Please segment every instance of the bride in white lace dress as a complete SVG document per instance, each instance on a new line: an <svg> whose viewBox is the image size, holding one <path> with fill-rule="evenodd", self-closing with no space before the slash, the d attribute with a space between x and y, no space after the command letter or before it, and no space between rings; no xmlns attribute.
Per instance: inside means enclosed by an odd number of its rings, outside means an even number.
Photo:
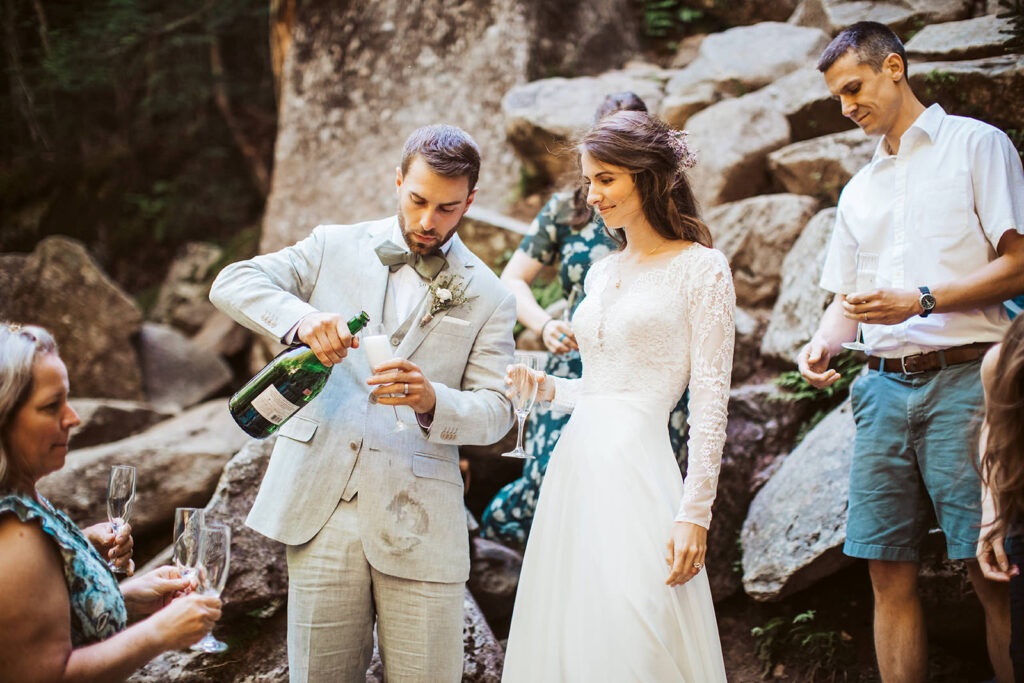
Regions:
<svg viewBox="0 0 1024 683"><path fill-rule="evenodd" d="M643 112L619 112L603 119L582 139L581 162L584 178L590 185L588 200L624 243L624 248L592 266L585 281L586 297L571 320L583 360L583 379L567 380L535 374L540 383L538 398L574 412L552 455L525 554L507 649L504 682L725 682L725 670L704 559L724 440L734 337L734 292L727 259L711 247L710 233L700 220L683 169L694 162L681 135ZM689 454L685 481L681 476L668 439L666 416L689 385ZM511 368L509 380L524 368Z"/></svg>

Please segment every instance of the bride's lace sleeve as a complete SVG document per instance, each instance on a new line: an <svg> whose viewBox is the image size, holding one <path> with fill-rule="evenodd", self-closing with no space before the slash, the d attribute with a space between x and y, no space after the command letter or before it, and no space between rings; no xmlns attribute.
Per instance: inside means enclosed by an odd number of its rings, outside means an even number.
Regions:
<svg viewBox="0 0 1024 683"><path fill-rule="evenodd" d="M720 252L712 250L700 276L689 281L688 316L691 328L690 353L688 461L682 502L675 520L689 522L708 528L711 520L711 509L715 498L725 438L735 330L734 325L735 294L727 260Z"/></svg>
<svg viewBox="0 0 1024 683"><path fill-rule="evenodd" d="M573 411L576 400L583 388L582 379L570 379L553 377L549 377L554 382L555 394L550 404L551 411L566 413ZM607 284L607 256L592 264L584 279L584 293L588 298L596 291L600 290Z"/></svg>

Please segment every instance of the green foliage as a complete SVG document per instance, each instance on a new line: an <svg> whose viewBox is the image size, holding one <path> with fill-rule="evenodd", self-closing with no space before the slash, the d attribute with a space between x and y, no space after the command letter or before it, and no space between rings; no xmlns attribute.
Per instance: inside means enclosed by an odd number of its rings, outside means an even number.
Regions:
<svg viewBox="0 0 1024 683"><path fill-rule="evenodd" d="M37 3L7 1L7 66L0 101L0 224L16 223L19 230L0 233L0 251L28 251L44 236L60 232L83 240L112 276L132 291L141 292L158 281L182 241L197 239L225 242L237 230L257 221L265 200L231 134L237 131L250 140L268 167L277 124L269 56L268 4L257 0L107 0ZM230 128L214 97L220 87L234 115L234 129ZM215 68L215 54L224 69Z"/></svg>
<svg viewBox="0 0 1024 683"><path fill-rule="evenodd" d="M687 34L694 23L703 18L703 12L686 6L679 0L644 0L644 29L647 36L654 38L669 38Z"/></svg>
<svg viewBox="0 0 1024 683"><path fill-rule="evenodd" d="M789 371L782 374L774 380L781 390L787 394L786 398L793 401L820 401L839 402L848 394L849 386L862 369L865 362L862 356L853 351L845 351L836 357L836 369L841 375L840 379L825 389L818 389L809 384L803 377L798 370Z"/></svg>
<svg viewBox="0 0 1024 683"><path fill-rule="evenodd" d="M778 399L796 402L808 401L817 408L814 412L801 426L796 437L796 443L802 441L805 435L836 406L844 400L848 394L850 385L860 373L865 363L863 357L852 351L845 351L835 358L835 369L842 375L836 382L824 389L818 389L809 384L797 370L781 373L773 382L785 393Z"/></svg>
<svg viewBox="0 0 1024 683"><path fill-rule="evenodd" d="M762 663L761 678L768 678L777 665L790 658L799 663L802 668L807 667L805 680L817 680L818 674L822 674L826 680L835 681L837 676L845 676L844 670L852 660L853 654L850 644L851 637L847 633L825 630L816 630L814 609L796 615L791 619L782 616L774 617L762 626L750 630L756 641L754 654Z"/></svg>
<svg viewBox="0 0 1024 683"><path fill-rule="evenodd" d="M1005 10L996 15L999 18L1010 19L1010 29L1002 32L1011 36L1005 47L1007 52L1024 52L1024 0L999 0L999 6Z"/></svg>

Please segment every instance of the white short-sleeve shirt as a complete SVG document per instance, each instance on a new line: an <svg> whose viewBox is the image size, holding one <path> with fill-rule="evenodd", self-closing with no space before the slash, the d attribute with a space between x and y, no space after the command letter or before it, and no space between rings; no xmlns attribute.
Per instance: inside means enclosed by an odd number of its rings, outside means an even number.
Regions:
<svg viewBox="0 0 1024 683"><path fill-rule="evenodd" d="M902 137L897 155L889 154L882 139L871 161L854 176L842 192L819 286L836 293L850 293L857 290L857 252L878 255L876 286L900 288L934 287L975 272L994 259L1000 238L1011 229L1024 235L1024 172L1017 152L1003 131L975 119L949 115L936 103L923 112ZM864 340L874 356L895 357L978 342L999 341L1010 321L1003 307L999 304L980 309L949 313L934 313L925 318L916 315L897 325L863 325Z"/></svg>

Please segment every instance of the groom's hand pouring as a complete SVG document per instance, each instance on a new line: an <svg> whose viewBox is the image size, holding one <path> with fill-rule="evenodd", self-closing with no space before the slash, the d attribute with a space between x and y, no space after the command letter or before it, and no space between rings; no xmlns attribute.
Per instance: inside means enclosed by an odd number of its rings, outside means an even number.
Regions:
<svg viewBox="0 0 1024 683"><path fill-rule="evenodd" d="M301 319L295 335L300 341L309 346L321 363L328 367L343 361L347 354L349 348L359 348L358 338L353 336L348 330L346 320L338 313L312 313Z"/></svg>
<svg viewBox="0 0 1024 683"><path fill-rule="evenodd" d="M371 369L376 373L367 379L367 384L375 387L372 392L376 397L381 405L407 405L417 413L423 415L432 415L436 404L436 395L432 385L417 365L408 360L396 358Z"/></svg>
<svg viewBox="0 0 1024 683"><path fill-rule="evenodd" d="M707 547L706 541L707 535L707 529L698 525L687 522L674 522L671 535L667 545L666 560L671 572L665 584L672 586L682 585L697 575L703 569Z"/></svg>

